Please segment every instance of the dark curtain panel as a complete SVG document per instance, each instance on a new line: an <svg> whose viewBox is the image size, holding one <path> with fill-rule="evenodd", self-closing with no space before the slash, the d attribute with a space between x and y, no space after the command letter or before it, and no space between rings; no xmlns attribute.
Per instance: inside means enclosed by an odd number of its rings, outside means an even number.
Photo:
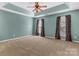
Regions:
<svg viewBox="0 0 79 59"><path fill-rule="evenodd" d="M66 41L72 41L71 34L71 15L66 15Z"/></svg>
<svg viewBox="0 0 79 59"><path fill-rule="evenodd" d="M38 30L38 28L39 20L36 20L36 35L39 35Z"/></svg>
<svg viewBox="0 0 79 59"><path fill-rule="evenodd" d="M41 29L41 36L44 37L45 37L45 33L44 24L44 19L41 19L42 26Z"/></svg>
<svg viewBox="0 0 79 59"><path fill-rule="evenodd" d="M56 39L60 39L60 16L58 16L56 22L56 30L55 37Z"/></svg>

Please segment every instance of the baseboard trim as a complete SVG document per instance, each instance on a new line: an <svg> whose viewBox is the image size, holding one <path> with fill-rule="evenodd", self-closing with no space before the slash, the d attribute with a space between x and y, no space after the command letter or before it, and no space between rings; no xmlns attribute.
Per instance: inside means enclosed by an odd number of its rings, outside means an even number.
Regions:
<svg viewBox="0 0 79 59"><path fill-rule="evenodd" d="M74 41L72 42L79 43L79 41Z"/></svg>
<svg viewBox="0 0 79 59"><path fill-rule="evenodd" d="M44 36L47 38L51 39L55 39L55 37Z"/></svg>
<svg viewBox="0 0 79 59"><path fill-rule="evenodd" d="M26 37L31 36L33 35L28 35L26 36L22 36L14 38L2 40L0 42L5 42L10 40L14 40Z"/></svg>

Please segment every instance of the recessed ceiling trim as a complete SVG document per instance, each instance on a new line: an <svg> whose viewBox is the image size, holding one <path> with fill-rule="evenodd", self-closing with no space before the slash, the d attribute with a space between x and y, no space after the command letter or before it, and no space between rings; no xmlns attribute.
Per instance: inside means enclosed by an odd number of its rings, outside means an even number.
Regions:
<svg viewBox="0 0 79 59"><path fill-rule="evenodd" d="M20 7L10 3L7 3L4 7L3 5L4 8L15 11L26 14L33 15L35 15L33 13Z"/></svg>
<svg viewBox="0 0 79 59"><path fill-rule="evenodd" d="M20 3L18 2L12 2L9 4L12 4L16 6L26 10L30 12L33 12L29 10L26 8L24 8L21 6L14 3ZM26 3L28 3L27 1Z"/></svg>
<svg viewBox="0 0 79 59"><path fill-rule="evenodd" d="M57 6L53 7L52 7L41 12L36 14L37 15L45 14L48 13L55 12L67 9L69 9L69 7L64 3Z"/></svg>
<svg viewBox="0 0 79 59"><path fill-rule="evenodd" d="M8 9L2 7L1 9L0 7L0 10L8 11L9 12L14 13L25 16L32 17L34 16L25 14L15 11Z"/></svg>
<svg viewBox="0 0 79 59"><path fill-rule="evenodd" d="M34 18L42 17L52 15L61 13L66 12L77 10L79 10L79 9L64 9L66 10L56 11L58 12L53 12L49 13L36 16Z"/></svg>

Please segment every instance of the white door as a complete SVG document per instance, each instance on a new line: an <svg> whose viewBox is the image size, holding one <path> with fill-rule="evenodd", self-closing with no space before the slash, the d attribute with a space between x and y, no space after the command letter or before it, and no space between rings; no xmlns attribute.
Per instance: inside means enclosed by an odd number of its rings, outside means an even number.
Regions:
<svg viewBox="0 0 79 59"><path fill-rule="evenodd" d="M66 40L66 20L65 16L61 16L60 23L60 36L61 40Z"/></svg>

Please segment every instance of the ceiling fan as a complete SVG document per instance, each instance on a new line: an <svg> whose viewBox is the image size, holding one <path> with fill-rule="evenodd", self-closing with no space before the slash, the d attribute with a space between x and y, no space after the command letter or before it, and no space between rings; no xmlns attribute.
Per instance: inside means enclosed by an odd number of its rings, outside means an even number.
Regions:
<svg viewBox="0 0 79 59"><path fill-rule="evenodd" d="M43 10L42 9L42 8L46 8L48 6L46 5L40 5L39 2L35 2L34 5L35 6L30 7L34 9L32 10L37 13Z"/></svg>

